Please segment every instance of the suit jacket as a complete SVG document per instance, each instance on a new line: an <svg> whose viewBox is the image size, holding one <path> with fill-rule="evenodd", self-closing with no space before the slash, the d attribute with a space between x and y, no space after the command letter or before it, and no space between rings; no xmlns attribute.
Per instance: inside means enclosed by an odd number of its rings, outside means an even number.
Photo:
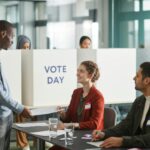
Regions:
<svg viewBox="0 0 150 150"><path fill-rule="evenodd" d="M88 95L87 95L83 106L83 110L81 115L81 119L82 120L78 121L77 111L77 107L78 108L81 96L83 92L83 89L81 88L77 88L79 89L74 90L71 101L66 113L66 117L65 120L62 121L66 122L79 122L80 129L103 129L103 125L104 107L104 99L101 93L93 86L90 90Z"/></svg>
<svg viewBox="0 0 150 150"><path fill-rule="evenodd" d="M7 82L2 71L1 65L1 61L0 64L0 119L7 118L5 117L9 116L12 112L13 111L17 113L21 113L23 111L24 107L25 106L23 106L16 101L13 100L11 96L9 87Z"/></svg>
<svg viewBox="0 0 150 150"><path fill-rule="evenodd" d="M112 136L123 137L123 143L122 147L131 147L146 148L150 148L150 125L146 125L148 121L149 118L150 120L150 117L147 117L145 121L145 127L144 125L142 129L140 129L140 124L142 117L144 109L145 102L146 100L144 96L143 95L139 97L134 101L134 102L130 111L125 119L117 125L107 130L104 130L105 134L104 140L105 139ZM149 110L149 114L150 116L150 112Z"/></svg>

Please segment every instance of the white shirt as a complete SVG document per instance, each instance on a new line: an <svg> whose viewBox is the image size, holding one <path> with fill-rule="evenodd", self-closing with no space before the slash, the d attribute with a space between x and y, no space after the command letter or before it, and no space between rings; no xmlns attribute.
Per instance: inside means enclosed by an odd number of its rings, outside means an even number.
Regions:
<svg viewBox="0 0 150 150"><path fill-rule="evenodd" d="M140 125L141 130L143 128L143 124L145 120L147 114L150 107L150 96L145 97L146 99L146 100L143 113Z"/></svg>

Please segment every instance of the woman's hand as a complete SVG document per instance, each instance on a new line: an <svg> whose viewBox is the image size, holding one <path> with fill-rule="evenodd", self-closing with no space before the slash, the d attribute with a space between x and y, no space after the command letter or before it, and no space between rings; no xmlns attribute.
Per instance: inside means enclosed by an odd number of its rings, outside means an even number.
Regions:
<svg viewBox="0 0 150 150"><path fill-rule="evenodd" d="M61 119L65 119L66 114L63 107L59 106L57 107L57 111Z"/></svg>
<svg viewBox="0 0 150 150"><path fill-rule="evenodd" d="M64 130L64 123L60 122L59 122L57 126L57 129L60 130Z"/></svg>

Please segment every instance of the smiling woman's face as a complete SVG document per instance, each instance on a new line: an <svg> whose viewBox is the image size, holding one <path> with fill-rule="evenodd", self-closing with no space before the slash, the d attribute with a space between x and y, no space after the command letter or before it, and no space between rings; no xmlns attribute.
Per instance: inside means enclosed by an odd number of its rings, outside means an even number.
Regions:
<svg viewBox="0 0 150 150"><path fill-rule="evenodd" d="M78 83L84 84L85 83L91 81L91 77L92 75L87 72L89 71L87 71L85 66L84 65L80 65L77 70L77 79Z"/></svg>

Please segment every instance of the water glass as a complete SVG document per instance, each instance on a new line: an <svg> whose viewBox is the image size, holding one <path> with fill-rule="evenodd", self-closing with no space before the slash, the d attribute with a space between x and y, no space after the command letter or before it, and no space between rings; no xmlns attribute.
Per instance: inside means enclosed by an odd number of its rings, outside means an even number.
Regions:
<svg viewBox="0 0 150 150"><path fill-rule="evenodd" d="M64 128L65 132L65 145L72 145L73 144L74 132L74 126L72 125L73 126L69 126Z"/></svg>
<svg viewBox="0 0 150 150"><path fill-rule="evenodd" d="M49 118L48 123L49 121L49 136L50 138L54 138L57 137L57 128L58 122L58 118Z"/></svg>

